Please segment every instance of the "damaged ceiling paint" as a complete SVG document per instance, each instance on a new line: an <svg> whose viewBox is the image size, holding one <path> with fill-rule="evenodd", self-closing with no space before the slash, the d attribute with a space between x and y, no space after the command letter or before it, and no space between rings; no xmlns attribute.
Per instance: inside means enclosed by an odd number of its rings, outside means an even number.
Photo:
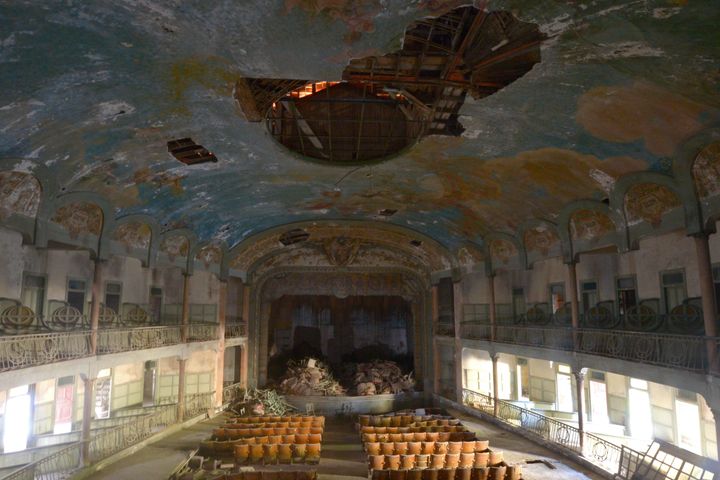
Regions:
<svg viewBox="0 0 720 480"><path fill-rule="evenodd" d="M94 191L106 197L121 215L147 213L167 228L190 228L202 241L223 240L231 246L260 231L293 222L327 219L377 220L415 229L455 251L470 241L480 245L488 231L516 233L518 226L531 218L556 219L565 203L580 199L603 200L619 177L637 171L667 171L670 157L683 142L720 121L720 3L713 1L647 0L598 0L594 1L500 0L485 4L490 11L509 11L521 21L536 24L546 38L541 46L541 62L508 86L485 98L466 98L458 113L464 132L459 136L428 135L384 164L341 167L305 162L274 140L263 124L246 122L233 95L236 83L243 78L276 78L339 81L353 59L385 55L401 49L406 27L424 18L440 16L469 1L379 0L321 2L302 0L208 0L177 3L157 0L92 0L69 3L37 0L0 5L0 171L34 171L37 164L46 167L61 192ZM168 141L189 137L213 153L219 162L183 166L168 153ZM606 219L575 217L577 236L594 225L610 229ZM538 249L552 249L553 239L533 237Z"/></svg>

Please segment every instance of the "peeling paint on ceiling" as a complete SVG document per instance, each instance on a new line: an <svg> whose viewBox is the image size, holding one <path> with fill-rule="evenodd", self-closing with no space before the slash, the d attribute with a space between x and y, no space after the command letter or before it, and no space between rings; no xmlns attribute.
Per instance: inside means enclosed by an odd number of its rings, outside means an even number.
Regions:
<svg viewBox="0 0 720 480"><path fill-rule="evenodd" d="M482 100L467 99L460 111L465 134L459 137L428 136L398 157L380 165L346 168L307 163L276 144L262 125L245 123L231 95L234 83L239 76L338 80L350 59L396 51L405 29L413 21L469 2L381 0L342 1L266 0L229 1L93 0L72 3L40 0L0 4L0 170L32 171L35 165L44 164L63 191L95 191L106 197L122 214L151 214L161 225L191 228L201 240L224 240L231 246L260 231L290 222L322 218L378 220L416 229L456 251L493 230L512 232L529 218L555 218L565 203L582 198L602 199L615 180L630 172L667 169L667 160L683 141L720 120L720 5L717 1L603 0L572 2L541 0L490 0L488 9L512 11L520 20L537 23L548 38L542 46L542 62L513 84ZM189 136L216 154L220 162L185 167L168 155L166 141ZM377 217L383 209L398 210L392 217Z"/></svg>

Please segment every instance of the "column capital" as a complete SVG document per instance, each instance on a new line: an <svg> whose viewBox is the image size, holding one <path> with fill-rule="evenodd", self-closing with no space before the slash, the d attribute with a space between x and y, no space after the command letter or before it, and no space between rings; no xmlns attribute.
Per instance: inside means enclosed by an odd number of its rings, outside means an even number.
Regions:
<svg viewBox="0 0 720 480"><path fill-rule="evenodd" d="M586 368L580 368L578 369L573 369L572 371L572 375L576 377L576 379L581 380L583 380L587 373L588 369Z"/></svg>

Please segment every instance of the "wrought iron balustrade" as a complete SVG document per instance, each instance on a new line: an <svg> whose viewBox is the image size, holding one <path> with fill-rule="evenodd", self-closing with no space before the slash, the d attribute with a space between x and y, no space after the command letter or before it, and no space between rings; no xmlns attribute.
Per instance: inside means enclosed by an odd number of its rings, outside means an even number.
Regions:
<svg viewBox="0 0 720 480"><path fill-rule="evenodd" d="M247 325L244 323L226 323L225 328L225 338L234 338L243 337L247 336Z"/></svg>
<svg viewBox="0 0 720 480"><path fill-rule="evenodd" d="M215 401L215 392L207 392L205 393L193 394L185 396L185 419L190 419L207 412L214 407Z"/></svg>
<svg viewBox="0 0 720 480"><path fill-rule="evenodd" d="M78 442L55 452L37 461L33 462L18 469L3 478L3 480L34 480L38 479L47 480L66 480L74 472L82 468L82 443Z"/></svg>
<svg viewBox="0 0 720 480"><path fill-rule="evenodd" d="M450 337L454 336L454 325L451 323L436 323L434 329L435 335L442 336L450 336Z"/></svg>
<svg viewBox="0 0 720 480"><path fill-rule="evenodd" d="M150 437L154 434L177 421L177 410L175 405L169 405L152 413L136 417L130 421L116 427L108 429L92 437L89 441L89 463L95 463Z"/></svg>
<svg viewBox="0 0 720 480"><path fill-rule="evenodd" d="M155 327L124 328L101 330L98 331L98 354L104 354L155 348L177 344L181 343L181 331L180 327L172 326L159 326Z"/></svg>
<svg viewBox="0 0 720 480"><path fill-rule="evenodd" d="M548 441L582 456L599 467L611 473L619 472L622 447L614 444L598 436L587 433L581 434L580 430L576 427L533 411L502 400L497 400L497 414L495 414L495 401L493 397L463 388L463 404L480 412L485 415L489 415L511 426L533 434L544 440Z"/></svg>
<svg viewBox="0 0 720 480"><path fill-rule="evenodd" d="M210 341L218 339L218 324L198 323L191 323L186 326L187 330L187 337L188 341Z"/></svg>
<svg viewBox="0 0 720 480"><path fill-rule="evenodd" d="M491 336L491 325L487 322L482 322L466 321L461 324L461 336L462 338L478 340L490 340Z"/></svg>
<svg viewBox="0 0 720 480"><path fill-rule="evenodd" d="M5 371L80 358L90 355L90 332L85 330L80 332L46 333L26 335L19 335L0 337L0 371Z"/></svg>

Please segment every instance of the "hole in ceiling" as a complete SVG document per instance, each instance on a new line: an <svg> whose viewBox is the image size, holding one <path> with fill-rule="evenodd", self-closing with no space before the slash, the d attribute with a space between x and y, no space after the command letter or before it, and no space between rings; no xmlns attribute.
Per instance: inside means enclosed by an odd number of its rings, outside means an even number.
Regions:
<svg viewBox="0 0 720 480"><path fill-rule="evenodd" d="M442 16L414 21L406 30L401 49L383 56L372 56L351 60L344 70L341 82L331 81L310 82L288 79L243 78L237 81L233 94L248 122L265 120L270 135L284 146L308 159L338 165L355 165L376 162L400 153L427 134L460 135L464 129L458 120L458 113L468 93L478 99L491 95L521 77L541 60L540 45L544 37L536 24L522 22L506 11L483 11L471 6L455 8Z"/></svg>
<svg viewBox="0 0 720 480"><path fill-rule="evenodd" d="M422 241L414 239L410 241L410 244L415 247L419 247L422 245Z"/></svg>
<svg viewBox="0 0 720 480"><path fill-rule="evenodd" d="M309 237L309 233L302 229L294 229L284 233L280 236L279 240L284 246L288 246L294 244L306 241Z"/></svg>
<svg viewBox="0 0 720 480"><path fill-rule="evenodd" d="M398 210L396 209L383 209L377 212L381 216L388 217L392 216L397 213Z"/></svg>
<svg viewBox="0 0 720 480"><path fill-rule="evenodd" d="M218 161L216 156L201 145L196 144L190 137L183 138L169 141L167 143L168 152L181 162L187 165L191 165Z"/></svg>

